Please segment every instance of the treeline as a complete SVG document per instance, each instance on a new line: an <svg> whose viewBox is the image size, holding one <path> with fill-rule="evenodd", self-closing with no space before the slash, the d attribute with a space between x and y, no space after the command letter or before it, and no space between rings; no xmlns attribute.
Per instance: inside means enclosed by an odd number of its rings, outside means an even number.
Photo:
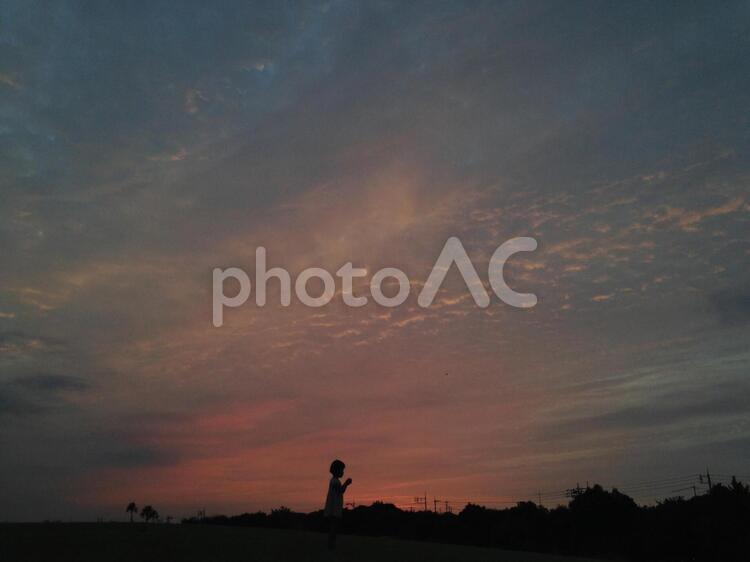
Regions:
<svg viewBox="0 0 750 562"><path fill-rule="evenodd" d="M716 485L708 493L688 499L680 497L667 499L653 506L638 506L633 499L615 489L608 491L597 485L583 490L565 506L548 509L531 502L522 502L511 508L495 509L469 504L459 514L403 511L391 504L379 503L346 511L342 523L343 533L485 546L562 554L638 560L681 561L750 561L750 488L733 479L730 485ZM185 519L183 523L202 523L322 531L328 529L322 512L298 513L282 507L268 514L261 512L238 515Z"/></svg>

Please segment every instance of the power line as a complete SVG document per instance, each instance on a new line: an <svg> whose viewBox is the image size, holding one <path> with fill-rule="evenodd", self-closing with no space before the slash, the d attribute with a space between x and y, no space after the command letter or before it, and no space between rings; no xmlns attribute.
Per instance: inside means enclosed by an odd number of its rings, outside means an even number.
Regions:
<svg viewBox="0 0 750 562"><path fill-rule="evenodd" d="M635 486L643 484L651 484L662 483L668 481L683 479L688 478L696 478L696 473L689 474L680 476L675 476L657 479L648 480L636 482L631 482L623 484L626 486Z"/></svg>
<svg viewBox="0 0 750 562"><path fill-rule="evenodd" d="M701 477L707 482L710 475L711 484L728 482L731 477L750 479L744 475L732 475L721 473L711 473L707 471L703 474L693 474L674 476L648 480L635 481L622 485L612 485L604 488L616 489L632 497L642 499L650 499L667 494L691 490L697 495ZM575 496L586 491L589 487L588 482L585 488L578 485L574 488L564 490L532 491L519 492L515 498L511 495L480 498L463 498L444 496L442 500L434 496L433 501L433 511L438 514L441 502L444 506L443 512L451 512L450 505L468 504L494 506L513 506L523 502L536 500L540 506L543 501L561 504ZM413 502L403 502L404 496L391 496L399 506L419 507L424 511L428 511L428 497L426 492L423 496L413 496Z"/></svg>
<svg viewBox="0 0 750 562"><path fill-rule="evenodd" d="M672 491L672 493L676 493L678 492L690 490L692 489L693 493L693 497L697 497L697 493L696 486L694 485L688 487L675 490Z"/></svg>
<svg viewBox="0 0 750 562"><path fill-rule="evenodd" d="M693 478L689 480L681 480L665 484L661 484L650 486L641 486L637 488L616 488L622 492L634 493L641 492L648 492L653 491L664 490L668 488L674 488L675 486L679 486L691 484L698 481L698 478Z"/></svg>

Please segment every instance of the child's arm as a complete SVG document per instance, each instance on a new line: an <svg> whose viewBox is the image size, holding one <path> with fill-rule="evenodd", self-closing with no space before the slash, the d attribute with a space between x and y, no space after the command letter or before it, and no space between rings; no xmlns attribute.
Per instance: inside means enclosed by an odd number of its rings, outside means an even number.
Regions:
<svg viewBox="0 0 750 562"><path fill-rule="evenodd" d="M352 480L353 479L349 478L343 483L341 490L341 492L343 495L346 491L348 487L352 482Z"/></svg>

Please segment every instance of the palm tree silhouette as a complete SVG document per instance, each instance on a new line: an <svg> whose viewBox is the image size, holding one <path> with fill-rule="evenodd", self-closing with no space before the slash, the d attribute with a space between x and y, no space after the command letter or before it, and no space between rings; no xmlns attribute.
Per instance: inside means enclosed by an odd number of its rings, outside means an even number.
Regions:
<svg viewBox="0 0 750 562"><path fill-rule="evenodd" d="M141 511L140 516L148 523L151 519L158 520L159 516L158 512L150 505L146 505Z"/></svg>
<svg viewBox="0 0 750 562"><path fill-rule="evenodd" d="M126 510L130 515L130 521L132 524L133 520L133 515L138 512L138 508L136 504L134 502L130 502L127 507Z"/></svg>

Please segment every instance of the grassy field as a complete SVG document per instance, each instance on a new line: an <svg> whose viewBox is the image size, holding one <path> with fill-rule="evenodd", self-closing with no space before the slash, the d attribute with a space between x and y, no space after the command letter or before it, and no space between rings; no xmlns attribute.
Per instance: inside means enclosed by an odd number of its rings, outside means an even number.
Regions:
<svg viewBox="0 0 750 562"><path fill-rule="evenodd" d="M57 523L53 524L0 524L0 559L4 562L70 561L81 562L151 562L246 562L293 561L308 562L323 561L372 562L428 561L447 562L577 562L585 559L471 547L364 537L340 536L337 551L326 551L326 535L316 533L220 526L108 523Z"/></svg>

